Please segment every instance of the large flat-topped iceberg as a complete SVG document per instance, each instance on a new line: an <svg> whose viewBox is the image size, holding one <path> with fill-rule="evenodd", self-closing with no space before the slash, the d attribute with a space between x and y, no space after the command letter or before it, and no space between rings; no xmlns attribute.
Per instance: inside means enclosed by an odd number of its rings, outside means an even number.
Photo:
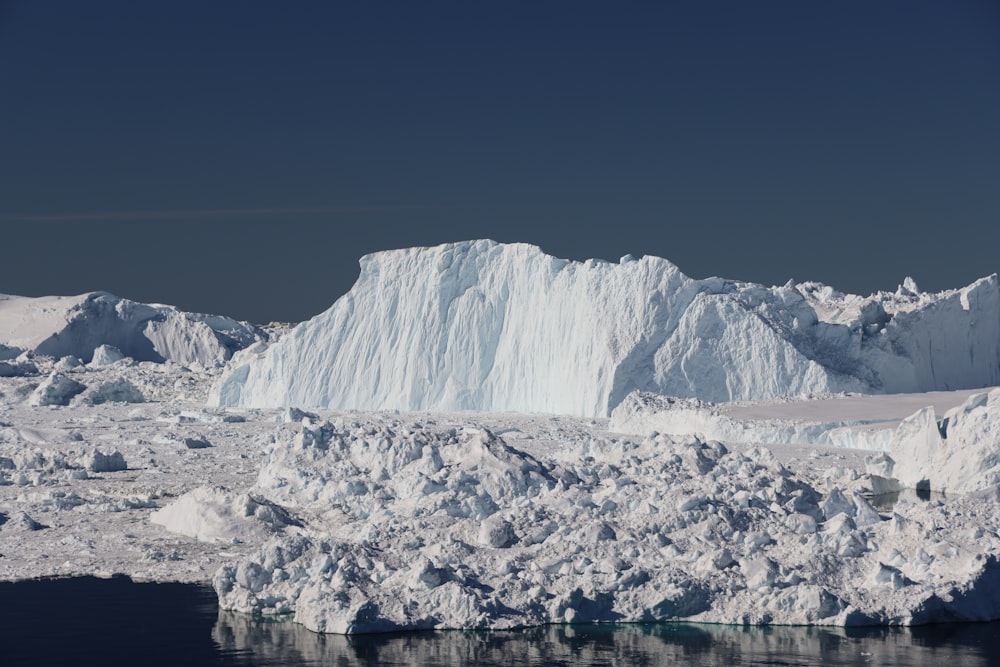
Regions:
<svg viewBox="0 0 1000 667"><path fill-rule="evenodd" d="M25 297L0 294L0 350L7 349L19 353L26 350L53 357L69 355L90 361L97 347L109 344L135 360L161 362L169 359L185 365L197 363L207 367L222 364L235 352L261 339L265 334L255 326L226 317L184 312L172 306L139 303L104 292L95 292L75 296Z"/></svg>
<svg viewBox="0 0 1000 667"><path fill-rule="evenodd" d="M771 287L714 278L693 280L664 258L627 256L617 264L595 260L579 263L553 258L534 246L484 240L376 253L363 258L358 283L327 311L302 324L268 350L239 356L214 388L210 401L221 406L363 409L516 411L605 416L633 390L716 401L757 399L843 391L884 393L979 387L1000 384L1000 290L995 274L961 289L925 295L909 280L896 292L863 296L845 295L817 283Z"/></svg>

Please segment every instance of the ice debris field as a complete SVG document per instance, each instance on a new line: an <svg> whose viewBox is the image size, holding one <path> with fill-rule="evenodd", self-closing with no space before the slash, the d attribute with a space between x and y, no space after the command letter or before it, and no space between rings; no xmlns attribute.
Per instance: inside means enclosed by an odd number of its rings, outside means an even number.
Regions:
<svg viewBox="0 0 1000 667"><path fill-rule="evenodd" d="M317 632L353 633L425 628L510 628L556 623L687 620L719 623L865 625L1000 619L1000 389L1000 296L996 275L952 291L925 294L909 279L896 291L861 298L813 282L770 287L719 279L693 280L662 258L571 262L550 257L534 246L480 241L378 253L364 258L359 282L327 311L290 329L267 327L94 293L73 297L0 297L0 579L123 573L139 580L212 582L223 608L290 618Z"/></svg>

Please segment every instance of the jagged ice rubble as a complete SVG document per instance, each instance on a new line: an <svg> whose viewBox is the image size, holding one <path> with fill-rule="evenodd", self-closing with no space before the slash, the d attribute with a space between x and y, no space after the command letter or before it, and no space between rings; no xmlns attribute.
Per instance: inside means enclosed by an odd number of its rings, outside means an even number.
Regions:
<svg viewBox="0 0 1000 667"><path fill-rule="evenodd" d="M481 241L366 256L357 285L326 312L285 332L96 293L78 297L0 298L0 579L120 573L144 580L212 582L224 609L288 617L316 632L353 633L425 628L510 628L558 623L680 620L743 624L897 625L1000 618L1000 389L1000 287L994 275L959 290L927 295L908 279L896 292L854 297L812 282L770 288L718 279L693 280L659 257L578 263L551 258L532 246Z"/></svg>

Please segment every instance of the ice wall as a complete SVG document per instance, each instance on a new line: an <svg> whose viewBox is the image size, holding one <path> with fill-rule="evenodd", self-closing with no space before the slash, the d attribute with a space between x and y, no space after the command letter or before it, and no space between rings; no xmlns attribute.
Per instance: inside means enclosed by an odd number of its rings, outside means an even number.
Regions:
<svg viewBox="0 0 1000 667"><path fill-rule="evenodd" d="M592 259L582 263L553 258L532 245L475 241L377 253L362 258L359 282L327 311L300 325L270 349L236 358L209 398L216 405L362 409L523 411L605 416L633 390L721 401L840 391L891 392L987 386L1000 383L1000 290L994 275L963 289L929 295L913 291L856 298L813 283L769 288L719 279L693 280L664 258L625 256L617 265Z"/></svg>

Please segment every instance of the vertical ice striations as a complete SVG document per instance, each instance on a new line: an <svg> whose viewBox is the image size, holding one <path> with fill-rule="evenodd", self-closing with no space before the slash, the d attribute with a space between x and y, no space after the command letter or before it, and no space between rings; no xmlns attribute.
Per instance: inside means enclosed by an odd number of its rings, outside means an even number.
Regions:
<svg viewBox="0 0 1000 667"><path fill-rule="evenodd" d="M535 246L480 241L379 253L362 258L360 278L352 290L326 312L295 328L281 341L243 367L234 367L212 393L221 404L391 409L534 411L590 415L607 413L613 393L627 394L636 373L653 383L653 355L701 287L667 261L651 257L614 264L593 260L579 264L545 255ZM621 368L634 369L623 378Z"/></svg>
<svg viewBox="0 0 1000 667"><path fill-rule="evenodd" d="M596 260L572 262L548 256L535 246L478 241L376 253L362 258L359 282L327 311L302 324L264 352L250 350L236 357L209 400L218 405L363 409L521 411L603 416L634 390L723 401L834 391L896 392L983 386L1000 383L1000 296L995 275L965 288L933 295L920 293L910 280L906 291L855 298L814 283L769 288L719 279L692 280L663 258L623 258L618 265Z"/></svg>
<svg viewBox="0 0 1000 667"><path fill-rule="evenodd" d="M572 262L548 256L535 246L478 241L376 253L362 258L359 282L327 311L302 324L265 352L249 351L238 356L212 391L212 404L240 406L287 406L363 409L523 411L603 416L634 390L719 401L772 398L817 392L858 391L881 393L1000 385L1000 292L995 274L960 290L922 294L911 279L895 293L880 293L867 297L844 295L815 282L771 288L719 279L692 280L663 258L625 256L618 265L596 260Z"/></svg>

